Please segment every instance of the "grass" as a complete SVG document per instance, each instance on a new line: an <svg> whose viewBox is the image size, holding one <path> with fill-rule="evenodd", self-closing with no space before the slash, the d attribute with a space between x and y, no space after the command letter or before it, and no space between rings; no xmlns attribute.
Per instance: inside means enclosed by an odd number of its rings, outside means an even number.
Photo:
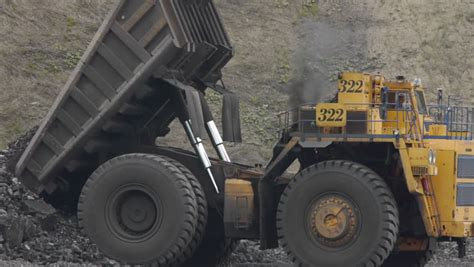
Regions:
<svg viewBox="0 0 474 267"><path fill-rule="evenodd" d="M305 18L316 18L318 14L319 10L318 3L317 5L317 0L304 0L302 6L300 14L300 17Z"/></svg>
<svg viewBox="0 0 474 267"><path fill-rule="evenodd" d="M288 0L276 0L276 4L277 8L286 8L290 5L289 4Z"/></svg>

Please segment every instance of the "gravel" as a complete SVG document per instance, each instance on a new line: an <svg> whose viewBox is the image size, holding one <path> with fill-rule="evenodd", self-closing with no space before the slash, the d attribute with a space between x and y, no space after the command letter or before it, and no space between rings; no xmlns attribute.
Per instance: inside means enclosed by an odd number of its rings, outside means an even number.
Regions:
<svg viewBox="0 0 474 267"><path fill-rule="evenodd" d="M36 264L45 264L60 263L95 264L99 265L114 263L103 256L89 240L80 233L75 215L61 213L45 202L38 196L24 188L18 180L10 171L12 167L10 162L14 161L27 145L35 130L33 129L15 142L9 145L7 149L0 152L0 260L7 262L13 266L18 262L30 262Z"/></svg>

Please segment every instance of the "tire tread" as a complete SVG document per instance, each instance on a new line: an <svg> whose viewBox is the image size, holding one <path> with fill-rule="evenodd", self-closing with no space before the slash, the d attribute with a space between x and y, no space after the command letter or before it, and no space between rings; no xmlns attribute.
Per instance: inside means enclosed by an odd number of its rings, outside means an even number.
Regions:
<svg viewBox="0 0 474 267"><path fill-rule="evenodd" d="M173 183L183 201L186 208L184 213L185 217L182 226L182 230L174 243L164 252L153 260L153 266L168 266L177 259L177 257L183 253L191 242L197 226L198 215L197 211L198 209L192 186L185 175L177 167L164 157L147 154L127 154L111 159L103 164L92 174L83 187L78 204L78 215L79 227L84 234L88 235L85 222L87 198L91 190L98 182L101 176L116 165L132 160L151 162L165 168L173 176L164 176Z"/></svg>
<svg viewBox="0 0 474 267"><path fill-rule="evenodd" d="M378 176L375 172L364 166L354 162L339 160L325 161L311 166L303 170L292 179L285 190L280 199L277 215L277 226L278 236L283 247L287 254L292 258L295 265L303 266L303 263L290 248L289 242L286 238L286 232L284 228L285 216L285 206L294 189L305 180L309 178L311 173L326 169L332 169L336 168L343 169L351 173L365 185L369 187L376 197L380 199L383 204L381 205L382 209L384 227L383 228L383 233L379 238L377 247L370 252L370 256L363 266L380 266L393 249L397 240L399 220L397 206L392 193L389 188L380 176Z"/></svg>

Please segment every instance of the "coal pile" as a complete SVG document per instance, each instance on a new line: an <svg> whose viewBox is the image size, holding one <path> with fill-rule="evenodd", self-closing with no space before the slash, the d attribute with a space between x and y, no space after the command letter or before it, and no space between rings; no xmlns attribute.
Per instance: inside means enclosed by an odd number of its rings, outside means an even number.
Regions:
<svg viewBox="0 0 474 267"><path fill-rule="evenodd" d="M258 267L263 266L268 267L272 266L279 267L285 267L292 266L290 260L282 248L276 249L267 250L263 251L259 249L259 243L254 241L242 240L238 246L229 258L227 266L238 267Z"/></svg>
<svg viewBox="0 0 474 267"><path fill-rule="evenodd" d="M32 130L16 141L8 146L6 150L0 152L0 261L8 261L19 260L41 264L46 264L62 262L75 263L109 264L113 262L106 259L91 242L80 233L77 224L77 220L74 215L61 213L45 202L38 196L24 188L18 180L12 173L12 168L18 157L27 145L36 130Z"/></svg>

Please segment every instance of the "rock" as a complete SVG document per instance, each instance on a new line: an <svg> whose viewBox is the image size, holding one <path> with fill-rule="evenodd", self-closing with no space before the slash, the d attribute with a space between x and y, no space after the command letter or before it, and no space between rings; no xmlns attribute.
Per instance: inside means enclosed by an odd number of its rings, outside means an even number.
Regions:
<svg viewBox="0 0 474 267"><path fill-rule="evenodd" d="M38 234L37 227L33 222L33 221L29 219L25 221L24 237L24 241L29 240L33 238Z"/></svg>
<svg viewBox="0 0 474 267"><path fill-rule="evenodd" d="M6 228L8 225L9 219L8 214L5 210L1 209L0 210L0 230L2 230L2 228Z"/></svg>
<svg viewBox="0 0 474 267"><path fill-rule="evenodd" d="M58 216L55 214L50 214L52 215L43 216L39 218L38 219L41 229L48 232L52 232L56 230L58 222Z"/></svg>
<svg viewBox="0 0 474 267"><path fill-rule="evenodd" d="M40 199L36 199L38 200L24 200L23 203L26 208L27 212L28 212L33 215L41 215L48 216L56 213L56 211L53 207L42 200Z"/></svg>
<svg viewBox="0 0 474 267"><path fill-rule="evenodd" d="M72 251L76 252L74 253L79 253L79 255L82 251L76 244L72 244L71 249L72 247Z"/></svg>
<svg viewBox="0 0 474 267"><path fill-rule="evenodd" d="M6 241L10 248L15 248L19 247L22 243L24 238L26 219L22 217L14 217L16 218L11 218L10 224L5 234L6 234Z"/></svg>

